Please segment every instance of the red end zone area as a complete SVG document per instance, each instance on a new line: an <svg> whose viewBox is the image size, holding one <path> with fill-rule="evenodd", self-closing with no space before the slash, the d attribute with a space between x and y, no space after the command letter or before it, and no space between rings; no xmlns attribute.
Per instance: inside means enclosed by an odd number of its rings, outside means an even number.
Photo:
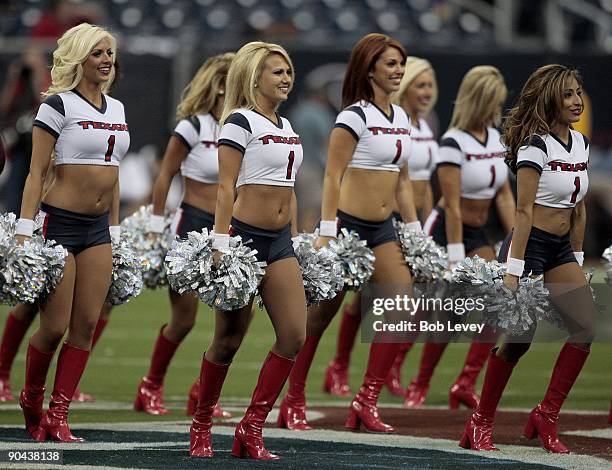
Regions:
<svg viewBox="0 0 612 470"><path fill-rule="evenodd" d="M396 407L380 407L379 410L384 421L394 427L397 435L410 436L425 438L454 440L458 443L462 435L471 410L419 409L410 410ZM609 416L604 414L562 412L558 424L559 437L570 449L572 453L592 456L608 460L612 463L612 424L608 424ZM496 415L496 424L494 434L494 443L502 446L502 455L504 445L539 448L539 439L529 440L521 436L528 417L528 411L498 411ZM320 412L323 416L310 422L317 429L326 429L338 431L347 431L344 427L348 407L309 407L309 411Z"/></svg>

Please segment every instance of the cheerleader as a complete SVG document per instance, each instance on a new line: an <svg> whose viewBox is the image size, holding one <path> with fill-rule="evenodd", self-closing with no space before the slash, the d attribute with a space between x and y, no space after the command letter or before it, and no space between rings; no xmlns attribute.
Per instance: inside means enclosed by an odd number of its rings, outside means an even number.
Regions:
<svg viewBox="0 0 612 470"><path fill-rule="evenodd" d="M10 375L14 359L19 349L21 343L39 311L38 304L21 303L10 310L7 316L0 346L0 402L6 402L15 400L10 387ZM93 350L108 323L112 306L105 303L102 308L92 339L91 349ZM72 401L83 402L93 402L94 398L89 394L83 392L77 387Z"/></svg>
<svg viewBox="0 0 612 470"><path fill-rule="evenodd" d="M593 338L596 309L581 267L584 259L582 248L586 220L585 197L588 187L589 140L571 127L578 121L583 110L582 81L578 71L554 64L540 67L529 77L522 90L516 106L510 111L504 127L503 138L508 149L507 164L517 176L517 208L513 232L507 236L500 252L500 260L506 261L508 268L503 282L511 289L516 290L518 281L523 274L542 275L551 295L551 300L562 315L570 335L558 357L544 398L530 413L524 434L528 439L539 437L544 448L551 453L569 453L567 447L558 439L557 426L560 410L588 356ZM499 348L491 351L479 405L468 422L460 446L476 450L497 450L492 441L495 411L514 367L521 356L528 351L536 327L521 337L511 337Z"/></svg>
<svg viewBox="0 0 612 470"><path fill-rule="evenodd" d="M421 221L425 221L432 209L433 197L430 179L436 164L438 145L430 128L424 118L435 105L438 93L434 70L428 61L415 57L407 57L405 71L398 93L394 95L393 101L402 107L409 116L412 124L411 129L412 150L408 163L409 173L413 188L414 205ZM333 395L340 396L349 396L348 373L350 355L361 320L360 304L362 295L356 294L344 308L338 334L336 356L326 371L323 390ZM401 384L400 374L402 365L407 353L412 347L412 343L403 343L401 347L386 380L386 385L390 393L397 396L404 396L405 391ZM395 207L394 216L398 221L402 219Z"/></svg>
<svg viewBox="0 0 612 470"><path fill-rule="evenodd" d="M115 77L114 62L117 41L105 29L84 23L67 31L58 41L58 47L53 53L52 83L34 120L32 160L23 195L21 214L16 231L17 241L22 242L33 234L33 219L39 206L44 217L43 237L54 240L68 251L62 280L53 293L41 303L40 326L30 340L27 353L25 383L20 399L28 431L33 438L41 441L47 438L64 442L82 442L82 438L73 436L67 423L69 406L89 357L93 334L110 284L112 268L111 237L119 238L119 198L118 167L129 146L129 136L123 105L106 94ZM54 386L47 414L42 415L45 380L52 357L67 329L69 334L59 354ZM55 178L41 201L43 183L53 152L55 153Z"/></svg>
<svg viewBox="0 0 612 470"><path fill-rule="evenodd" d="M180 171L184 181L184 195L171 226L172 233L184 240L190 231L200 231L205 228L212 232L218 184L218 171L217 152L220 114L223 108L225 93L225 81L234 53L226 53L208 59L200 68L183 93L183 98L177 109L177 126L169 141L153 191L153 212L148 229L158 237L164 230L164 213L167 196L173 177ZM135 410L155 415L169 413L163 402L163 383L169 363L181 343L194 326L198 307L198 298L191 294L180 294L168 289L171 311L170 322L162 326L154 347L149 370L138 386L136 399L134 405ZM187 414L193 415L197 403L198 381L189 390ZM214 417L232 417L217 405L214 410Z"/></svg>
<svg viewBox="0 0 612 470"><path fill-rule="evenodd" d="M505 148L501 142L499 132L493 127L499 120L507 92L504 80L499 70L491 66L477 66L468 71L461 83L456 100L449 130L442 136L437 170L442 196L425 223L424 230L440 245L447 247L450 266L467 257L478 256L486 260L495 260L495 252L484 232L490 208L494 202L504 230L510 232L514 220L515 202L509 185L507 169L503 160ZM449 405L452 410L463 404L470 408L476 408L479 398L474 389L477 378L497 337L493 330L487 328L471 344L463 368L449 392ZM417 377L412 380L406 392L405 407L415 408L423 405L434 370L447 346L450 338L445 334L425 343Z"/></svg>
<svg viewBox="0 0 612 470"><path fill-rule="evenodd" d="M340 227L356 231L374 252L376 259L371 282L399 286L398 295L410 295L412 279L396 237L392 221L392 209L397 199L402 218L420 230L412 200L412 189L406 162L411 146L409 119L404 110L391 102L392 95L399 90L406 58L405 50L399 42L383 34L369 34L361 39L352 51L344 81L342 94L344 110L340 113L331 132L324 184L320 235L315 246L322 246L335 237ZM336 297L309 309L306 341L298 357L290 378L290 386L281 406L278 426L298 430L311 429L306 420L304 391L306 378L321 336L336 313L344 296L343 292ZM398 344L375 339L371 345L367 369L362 386L350 405L346 428L359 429L361 423L370 432L391 433L394 429L382 421L378 412L377 403L381 389L397 354Z"/></svg>
<svg viewBox="0 0 612 470"><path fill-rule="evenodd" d="M288 54L280 45L253 41L240 48L228 72L225 102L221 119L223 125L218 142L219 180L214 229L214 248L221 251L228 248L230 235L239 236L257 251L257 259L266 263L265 274L258 289L275 331L276 341L264 362L249 407L236 429L232 456L274 461L280 456L270 453L264 446L262 431L266 418L282 389L294 363L294 359L304 341L306 325L306 303L301 272L292 245L292 235L298 234L295 223L296 203L293 188L296 174L303 159L300 138L293 130L289 121L277 113L278 106L287 99L294 82L294 69ZM215 309L215 335L202 360L197 406L190 432L190 455L194 457L212 457L211 426L213 409L218 400L228 369L246 333L253 301L253 297L243 309L228 312ZM216 251L214 256L217 261L221 253Z"/></svg>

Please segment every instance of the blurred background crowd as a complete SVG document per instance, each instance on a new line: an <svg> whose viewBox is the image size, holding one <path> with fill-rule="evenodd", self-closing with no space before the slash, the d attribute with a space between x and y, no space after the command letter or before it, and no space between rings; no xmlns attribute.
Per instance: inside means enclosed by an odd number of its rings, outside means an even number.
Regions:
<svg viewBox="0 0 612 470"><path fill-rule="evenodd" d="M263 40L282 44L291 54L296 70L296 84L288 102L281 109L301 136L305 156L296 187L300 209L300 231L312 230L319 216L327 140L340 104L340 91L347 58L354 43L365 34L376 31L386 33L402 41L410 55L424 57L432 63L437 76L439 95L437 106L427 118L437 137L446 130L459 84L465 72L474 65L488 64L498 67L504 75L510 93L505 108L511 107L528 75L541 64L557 62L579 68L584 76L586 96L585 111L578 128L591 139L590 186L587 197L588 219L584 250L587 257L596 258L612 243L612 98L609 88L612 72L612 0L97 0L0 0L0 134L9 154L5 170L0 176L0 210L19 212L22 188L29 168L32 120L40 102L39 94L49 86L51 57L57 38L69 28L83 21L107 26L119 40L120 79L111 93L125 104L132 144L120 170L123 216L149 201L152 185L169 136L175 125L175 108L182 89L206 57L225 51L234 51L250 40ZM178 178L169 197L169 210L180 201L181 189ZM492 237L502 237L494 220L489 229ZM435 173L432 182L436 191Z"/></svg>

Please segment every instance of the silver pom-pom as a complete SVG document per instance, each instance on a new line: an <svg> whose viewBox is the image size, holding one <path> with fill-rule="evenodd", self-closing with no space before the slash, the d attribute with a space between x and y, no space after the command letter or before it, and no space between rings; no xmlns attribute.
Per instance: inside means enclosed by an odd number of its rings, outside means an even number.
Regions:
<svg viewBox="0 0 612 470"><path fill-rule="evenodd" d="M401 245L405 260L411 270L414 282L426 282L442 280L448 267L448 256L445 248L440 246L429 236L420 230L409 230L406 223L394 219L393 223Z"/></svg>
<svg viewBox="0 0 612 470"><path fill-rule="evenodd" d="M187 240L179 240L175 242L165 258L171 287L179 293L194 292L200 300L210 306L225 311L237 310L247 305L251 298L257 291L258 286L265 272L266 263L257 261L256 251L244 245L240 237L231 237L229 249L222 251L218 267L213 265L212 252L212 237L208 232L206 228L199 232L189 232Z"/></svg>
<svg viewBox="0 0 612 470"><path fill-rule="evenodd" d="M294 246L294 250L302 273L304 288L306 296L307 305L311 305L319 303L320 301L332 299L343 289L344 285L343 272L341 266L338 262L336 255L330 248L323 247L316 251L313 245L316 238L316 234L300 233L297 242Z"/></svg>
<svg viewBox="0 0 612 470"><path fill-rule="evenodd" d="M544 285L543 276L524 276L519 280L517 291L513 292L504 285L503 280L506 270L506 266L495 261L488 261L476 256L472 258L467 258L458 263L453 270L451 278L453 282L463 287L455 291L455 294L464 295L473 298L478 297L482 298L485 306L485 321L494 327L499 328L511 335L520 335L532 329L537 321L545 320L558 327L563 328L563 321L549 300L549 292Z"/></svg>
<svg viewBox="0 0 612 470"><path fill-rule="evenodd" d="M54 289L62 278L65 259L67 253L65 249L51 240L45 240L38 235L25 240L21 246L14 237L16 225L16 216L11 213L0 215L0 302L12 305L25 302L32 303L41 296L46 295Z"/></svg>
<svg viewBox="0 0 612 470"><path fill-rule="evenodd" d="M605 261L604 266L606 273L605 277L606 283L610 286L612 286L612 245L605 249L602 255L603 260Z"/></svg>
<svg viewBox="0 0 612 470"><path fill-rule="evenodd" d="M127 239L122 235L118 244L113 244L112 249L113 262L111 284L107 295L106 302L112 305L121 305L127 302L132 298L137 296L141 293L143 286L143 272L145 265L140 257L136 253Z"/></svg>
<svg viewBox="0 0 612 470"><path fill-rule="evenodd" d="M40 235L35 234L32 238L33 241L40 246L42 256L44 257L45 271L46 281L41 296L47 296L55 289L62 279L64 272L65 260L68 254L67 250L61 245L56 244L55 240L45 239Z"/></svg>
<svg viewBox="0 0 612 470"><path fill-rule="evenodd" d="M180 294L187 292L196 292L210 285L213 274L212 246L213 238L205 227L201 232L192 231L188 233L186 240L178 240L174 241L166 256L165 261L168 281L171 288Z"/></svg>
<svg viewBox="0 0 612 470"><path fill-rule="evenodd" d="M366 240L360 240L359 235L355 232L343 228L336 239L332 239L329 243L330 249L334 252L338 259L342 268L345 288L355 291L359 291L368 282L374 271L374 265L375 257L373 251L368 247Z"/></svg>
<svg viewBox="0 0 612 470"><path fill-rule="evenodd" d="M175 238L170 231L170 226L172 219L172 215L167 215L165 219L165 230L161 235L150 234L148 228L150 217L152 213L152 205L148 206L142 206L132 215L124 219L121 223L121 233L125 233L125 237L131 244L138 256L143 259L146 266L143 276L144 285L148 288L153 289L167 285L166 272L164 261L165 256L170 246Z"/></svg>

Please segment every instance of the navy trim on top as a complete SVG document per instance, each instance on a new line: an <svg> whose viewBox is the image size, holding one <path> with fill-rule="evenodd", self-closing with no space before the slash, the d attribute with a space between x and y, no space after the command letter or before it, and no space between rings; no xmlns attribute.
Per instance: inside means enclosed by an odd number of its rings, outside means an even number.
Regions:
<svg viewBox="0 0 612 470"><path fill-rule="evenodd" d="M224 124L230 123L238 126L250 133L252 132L249 121L243 114L239 113L233 113L226 119Z"/></svg>
<svg viewBox="0 0 612 470"><path fill-rule="evenodd" d="M585 150L589 147L590 143L589 139L583 134L581 134L584 140L584 144Z"/></svg>
<svg viewBox="0 0 612 470"><path fill-rule="evenodd" d="M440 147L449 147L462 151L461 147L455 139L451 137L446 137L440 140Z"/></svg>
<svg viewBox="0 0 612 470"><path fill-rule="evenodd" d="M573 140L571 132L568 132L568 142L566 145L558 136L551 132L550 135L560 144L561 144L564 149L569 153L571 152L572 144Z"/></svg>
<svg viewBox="0 0 612 470"><path fill-rule="evenodd" d="M391 108L391 112L390 116L388 115L379 107L373 102L368 102L371 104L383 114L387 120L391 123L393 123L394 119L394 108L392 103L390 107Z"/></svg>
<svg viewBox="0 0 612 470"><path fill-rule="evenodd" d="M535 162L528 160L523 160L519 162L516 164L517 171L522 167L529 167L533 168L537 170L539 174L541 174L543 169Z"/></svg>
<svg viewBox="0 0 612 470"><path fill-rule="evenodd" d="M90 101L79 92L75 89L70 90L86 102L97 111L102 114L106 113L107 107L107 102L104 94L102 92L101 97L102 105L100 108Z"/></svg>
<svg viewBox="0 0 612 470"><path fill-rule="evenodd" d="M200 121L198 117L196 116L188 116L186 119L189 123L193 125L193 126L196 130L199 136L200 130Z"/></svg>
<svg viewBox="0 0 612 470"><path fill-rule="evenodd" d="M57 139L59 138L59 133L53 129L45 123L39 120L34 120L33 125L34 126L38 127L44 130L53 136Z"/></svg>
<svg viewBox="0 0 612 470"><path fill-rule="evenodd" d="M171 134L174 136L190 151L192 150L192 148L190 144L188 142L179 132L175 131Z"/></svg>
<svg viewBox="0 0 612 470"><path fill-rule="evenodd" d="M334 128L341 128L347 131L354 137L356 141L359 141L359 137L353 129L349 126L343 123L336 123L334 126Z"/></svg>
<svg viewBox="0 0 612 470"><path fill-rule="evenodd" d="M245 153L245 149L243 146L236 142L232 140L228 139L219 139L218 142L218 146L225 145L232 147L244 154Z"/></svg>
<svg viewBox="0 0 612 470"><path fill-rule="evenodd" d="M65 117L65 110L63 101L60 95L52 95L47 98L43 103L51 107L56 111Z"/></svg>
<svg viewBox="0 0 612 470"><path fill-rule="evenodd" d="M283 129L283 123L282 119L278 113L276 112L275 111L275 115L278 121L278 123L276 123L266 116L254 109L252 111L258 114L263 117L269 121L277 127L277 128L282 129Z"/></svg>
<svg viewBox="0 0 612 470"><path fill-rule="evenodd" d="M521 145L521 147L526 146L533 146L541 150L548 156L547 149L546 145L542 138L538 135L533 135L530 137L528 137L524 139Z"/></svg>
<svg viewBox="0 0 612 470"><path fill-rule="evenodd" d="M488 128L485 128L485 135L484 142L479 140L478 138L466 130L463 130L466 134L470 136L480 144L481 146L486 147L489 137Z"/></svg>
<svg viewBox="0 0 612 470"><path fill-rule="evenodd" d="M363 110L360 106L353 105L346 108L345 111L351 111L355 113L362 119L365 124L366 122L366 118L365 114Z"/></svg>

